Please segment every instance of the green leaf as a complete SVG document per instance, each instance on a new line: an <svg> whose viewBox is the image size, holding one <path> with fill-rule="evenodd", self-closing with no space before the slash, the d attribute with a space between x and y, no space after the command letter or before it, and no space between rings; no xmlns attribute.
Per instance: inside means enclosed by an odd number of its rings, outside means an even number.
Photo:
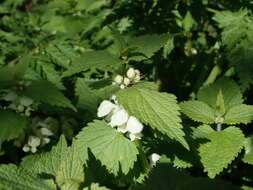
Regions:
<svg viewBox="0 0 253 190"><path fill-rule="evenodd" d="M190 32L192 27L195 26L193 25L197 23L195 21L192 16L192 15L188 10L182 22L184 30L186 31L184 32Z"/></svg>
<svg viewBox="0 0 253 190"><path fill-rule="evenodd" d="M13 139L19 136L23 132L27 125L27 122L25 117L19 115L19 114L9 111L0 109L0 148L1 150L1 145L4 141Z"/></svg>
<svg viewBox="0 0 253 190"><path fill-rule="evenodd" d="M193 130L192 137L195 139L199 138L206 139L208 138L210 133L215 132L211 127L212 126L206 125L202 125L196 128L192 128L194 127L190 128Z"/></svg>
<svg viewBox="0 0 253 190"><path fill-rule="evenodd" d="M187 143L184 138L184 133L182 129L181 120L179 116L180 115L179 108L177 104L176 98L174 95L166 93L162 93L154 91L149 88L145 88L137 85L137 86L125 89L120 91L117 95L118 100L130 114L135 116L143 122L143 123L148 124L154 129L158 130L162 133L165 134L171 138L178 141L187 149L189 148Z"/></svg>
<svg viewBox="0 0 253 190"><path fill-rule="evenodd" d="M116 130L112 128L104 121L95 120L93 123L88 123L88 127L84 127L82 131L77 135L77 139L75 143L79 151L84 151L84 157L88 158L87 152L89 148L96 158L113 174L117 175L120 170L126 175L132 167L133 168L134 164L137 160L138 151L134 143L129 140Z"/></svg>
<svg viewBox="0 0 253 190"><path fill-rule="evenodd" d="M56 188L54 188L44 183L44 181L34 173L28 171L22 168L18 168L14 165L10 164L11 165L0 165L0 189L11 190L56 190Z"/></svg>
<svg viewBox="0 0 253 190"><path fill-rule="evenodd" d="M242 94L238 85L233 81L227 78L223 78L210 85L204 87L200 89L197 95L198 100L206 103L210 106L214 108L215 108L217 100L218 95L220 90L222 91L225 107L226 109L232 106L237 104L241 104L243 101Z"/></svg>
<svg viewBox="0 0 253 190"><path fill-rule="evenodd" d="M59 141L57 145L55 147L54 146L50 152L47 152L39 154L26 156L22 161L21 166L36 173L41 174L45 174L55 176L57 173L63 160L66 158L67 151L68 151L67 147L67 143L64 136L61 136Z"/></svg>
<svg viewBox="0 0 253 190"><path fill-rule="evenodd" d="M248 105L242 104L240 105L236 105L230 108L227 112L224 119L224 123L229 124L238 124L242 123L245 124L250 123L253 119L253 107L252 105Z"/></svg>
<svg viewBox="0 0 253 190"><path fill-rule="evenodd" d="M209 136L210 142L201 145L199 149L199 154L201 158L201 161L204 167L204 171L208 172L208 177L213 178L226 168L227 168L230 163L235 159L242 149L244 145L244 141L245 139L243 134L241 130L235 127L229 127L222 131L216 131L209 134Z"/></svg>
<svg viewBox="0 0 253 190"><path fill-rule="evenodd" d="M65 157L66 158L62 160L56 175L56 181L59 186L63 186L67 184L71 185L71 190L78 190L80 185L84 180L84 171L83 165L81 162L78 151L79 151L75 146L71 146L68 151Z"/></svg>
<svg viewBox="0 0 253 190"><path fill-rule="evenodd" d="M217 116L222 116L224 115L226 111L225 109L225 105L223 95L222 90L220 90L217 96L216 107L216 116L219 115Z"/></svg>
<svg viewBox="0 0 253 190"><path fill-rule="evenodd" d="M85 79L82 78L78 78L76 84L75 89L75 93L78 98L78 100L77 107L83 109L84 109L93 114L97 112L97 108L99 104L102 100L107 99L115 92L118 91L116 90L118 89L111 85L111 82L100 80L102 81L89 81ZM94 86L99 86L97 87L92 87Z"/></svg>
<svg viewBox="0 0 253 190"><path fill-rule="evenodd" d="M209 124L214 123L215 117L215 111L210 106L205 103L200 101L195 101L196 100L192 101L188 101L180 103L180 108L181 108L183 113L193 120L196 121L201 122L207 124Z"/></svg>
<svg viewBox="0 0 253 190"><path fill-rule="evenodd" d="M68 70L63 73L63 77L71 76L71 75L85 71L89 69L93 69L110 70L115 70L119 65L121 61L118 58L111 54L105 51L101 51L96 51L86 52L81 55L82 56L73 61Z"/></svg>
<svg viewBox="0 0 253 190"><path fill-rule="evenodd" d="M165 34L159 35L154 34L152 35L145 35L137 37L132 38L128 41L129 47L136 47L135 51L144 55L142 55L131 57L132 60L143 60L152 57L154 54L156 52L162 48L167 42L171 37L169 34Z"/></svg>
<svg viewBox="0 0 253 190"><path fill-rule="evenodd" d="M107 188L102 186L98 186L100 185L96 183L92 183L89 187L84 188L83 190L111 190Z"/></svg>
<svg viewBox="0 0 253 190"><path fill-rule="evenodd" d="M253 165L253 136L249 136L251 137L246 138L244 143L245 143L244 145L245 149L245 153L243 158L242 161L248 164L249 164Z"/></svg>
<svg viewBox="0 0 253 190"><path fill-rule="evenodd" d="M63 107L72 109L72 110L76 111L76 109L72 104L69 99L68 99L51 83L47 81L43 80L36 80L38 81L33 81L30 86L27 87L24 92L24 95L33 99L36 101L46 103L55 106Z"/></svg>

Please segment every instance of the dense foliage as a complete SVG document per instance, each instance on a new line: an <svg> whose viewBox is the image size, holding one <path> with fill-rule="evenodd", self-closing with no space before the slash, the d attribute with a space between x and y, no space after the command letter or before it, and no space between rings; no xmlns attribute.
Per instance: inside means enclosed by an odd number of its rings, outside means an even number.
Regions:
<svg viewBox="0 0 253 190"><path fill-rule="evenodd" d="M89 190L123 189L134 190L148 189L153 190L218 189L223 190L230 189L253 190L253 132L252 128L253 114L253 34L253 1L249 0L180 0L16 0L2 0L0 6L0 189L7 190Z"/></svg>

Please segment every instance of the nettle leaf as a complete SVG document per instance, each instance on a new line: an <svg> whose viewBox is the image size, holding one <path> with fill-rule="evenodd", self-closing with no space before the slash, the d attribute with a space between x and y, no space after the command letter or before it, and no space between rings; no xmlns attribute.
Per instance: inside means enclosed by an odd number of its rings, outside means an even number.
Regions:
<svg viewBox="0 0 253 190"><path fill-rule="evenodd" d="M68 183L69 185L71 190L78 190L80 185L84 180L84 171L83 165L80 160L78 151L75 146L71 146L68 151L65 157L66 158L62 160L56 175L56 181L59 186L65 186L65 190L67 185Z"/></svg>
<svg viewBox="0 0 253 190"><path fill-rule="evenodd" d="M198 138L207 139L209 134L213 132L215 132L213 128L212 130L212 127L208 125L202 125L196 128L192 128L194 127L190 128L193 130L192 135L193 138L196 139Z"/></svg>
<svg viewBox="0 0 253 190"><path fill-rule="evenodd" d="M233 81L227 78L223 78L210 85L204 87L200 89L197 95L198 100L206 103L210 106L214 108L215 108L217 100L218 95L220 91L222 92L224 103L226 108L228 108L234 105L243 103L243 99L242 94L238 85Z"/></svg>
<svg viewBox="0 0 253 190"><path fill-rule="evenodd" d="M88 148L92 152L97 159L112 173L116 175L121 171L126 175L132 167L133 168L134 164L137 160L138 151L134 143L129 140L116 130L112 128L104 121L95 120L93 123L89 123L87 127L84 127L82 131L77 135L77 139L75 143L79 151L84 151L84 157L88 158Z"/></svg>
<svg viewBox="0 0 253 190"><path fill-rule="evenodd" d="M128 41L129 47L136 47L135 52L137 52L143 54L143 55L134 56L130 58L130 59L138 61L146 59L152 57L154 54L156 52L162 48L168 41L170 38L170 40L172 39L171 35L167 34L157 35L158 34L155 34L151 35L145 35L137 37L132 38Z"/></svg>
<svg viewBox="0 0 253 190"><path fill-rule="evenodd" d="M216 131L209 134L209 138L210 142L201 145L199 149L199 154L201 158L201 161L204 167L204 171L208 172L208 177L213 178L226 168L227 168L230 163L235 159L242 149L244 145L244 140L245 140L244 136L242 132L239 128L233 127L229 127L221 131Z"/></svg>
<svg viewBox="0 0 253 190"><path fill-rule="evenodd" d="M121 60L106 51L102 50L100 51L96 51L86 52L84 53L78 58L72 62L68 70L63 73L63 77L71 76L71 75L85 71L89 69L98 69L96 68L103 70L115 70L120 64Z"/></svg>
<svg viewBox="0 0 253 190"><path fill-rule="evenodd" d="M83 190L111 190L103 186L98 186L100 185L96 183L92 183L89 187L84 188Z"/></svg>
<svg viewBox="0 0 253 190"><path fill-rule="evenodd" d="M4 110L0 109L0 148L1 150L1 145L4 141L13 139L17 137L23 132L27 125L27 121L25 117L21 116L18 114L11 111Z"/></svg>
<svg viewBox="0 0 253 190"><path fill-rule="evenodd" d="M68 151L67 147L67 143L63 135L61 137L57 145L53 147L51 151L39 154L26 156L22 161L21 166L36 173L41 174L45 174L55 176L57 173L60 167L61 163L66 157L67 151Z"/></svg>
<svg viewBox="0 0 253 190"><path fill-rule="evenodd" d="M75 90L75 94L78 98L78 100L77 107L88 111L91 113L95 113L99 104L102 100L107 99L115 92L119 89L111 85L111 82L105 81L89 81L85 79L81 78L78 78L76 83Z"/></svg>
<svg viewBox="0 0 253 190"><path fill-rule="evenodd" d="M30 86L27 87L24 92L24 95L33 99L36 101L46 103L55 106L63 107L72 109L72 110L76 111L76 109L72 104L69 99L64 96L53 84L47 81L43 80L36 80L38 81L33 81Z"/></svg>
<svg viewBox="0 0 253 190"><path fill-rule="evenodd" d="M179 108L177 104L176 98L174 95L166 93L162 93L154 91L149 88L147 89L138 85L133 87L125 89L118 92L117 96L119 103L123 105L125 109L127 109L130 114L135 116L143 122L143 123L148 124L154 129L158 130L162 133L165 134L171 138L176 140L182 144L186 149L190 149L186 141L183 136L185 135L182 129L181 120L179 116L180 115Z"/></svg>
<svg viewBox="0 0 253 190"><path fill-rule="evenodd" d="M236 105L230 108L227 112L224 119L224 123L227 124L238 124L242 123L245 124L250 123L253 119L253 106L251 105L239 104L241 105Z"/></svg>
<svg viewBox="0 0 253 190"><path fill-rule="evenodd" d="M242 161L248 164L249 164L253 165L253 136L249 136L251 137L246 138L244 144L245 149L245 153L243 158Z"/></svg>
<svg viewBox="0 0 253 190"><path fill-rule="evenodd" d="M202 122L208 124L214 123L215 119L215 110L205 103L204 102L193 100L195 101L188 101L180 103L180 107L183 113L193 120L195 121Z"/></svg>
<svg viewBox="0 0 253 190"><path fill-rule="evenodd" d="M9 165L0 165L0 187L1 189L12 190L46 190L44 189L51 190L56 190L56 188L50 186L44 183L43 179L42 179L34 173L28 171L22 168L17 168L17 166L11 164ZM34 163L30 163L31 165Z"/></svg>

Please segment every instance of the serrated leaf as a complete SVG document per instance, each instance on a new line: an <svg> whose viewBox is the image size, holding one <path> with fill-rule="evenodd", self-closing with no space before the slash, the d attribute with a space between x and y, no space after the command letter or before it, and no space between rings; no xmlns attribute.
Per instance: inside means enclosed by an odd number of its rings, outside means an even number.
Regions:
<svg viewBox="0 0 253 190"><path fill-rule="evenodd" d="M253 136L249 136L251 137L246 138L244 144L245 149L245 153L243 159L242 159L245 163L253 165Z"/></svg>
<svg viewBox="0 0 253 190"><path fill-rule="evenodd" d="M198 138L207 139L210 133L215 132L211 127L212 126L206 125L202 125L196 128L192 128L194 127L190 128L193 130L192 135L193 138L196 139Z"/></svg>
<svg viewBox="0 0 253 190"><path fill-rule="evenodd" d="M245 140L244 136L242 132L239 128L233 127L229 127L222 131L216 131L212 133L209 134L209 136L210 142L201 145L199 149L199 154L201 158L201 161L204 167L204 171L208 172L208 177L213 178L226 168L227 168L230 163L235 159L242 149L244 145L244 140Z"/></svg>
<svg viewBox="0 0 253 190"><path fill-rule="evenodd" d="M154 34L152 35L145 35L133 38L131 38L128 42L129 46L132 47L136 47L135 53L136 52L140 53L144 55L142 55L131 57L130 59L138 61L146 59L152 57L154 54L156 52L162 48L167 42L171 37L169 34L165 34L159 35Z"/></svg>
<svg viewBox="0 0 253 190"><path fill-rule="evenodd" d="M181 120L179 116L180 115L179 110L180 109L177 103L176 98L174 95L166 93L162 93L145 88L141 87L137 85L137 86L133 87L120 91L117 95L118 100L130 114L135 116L144 123L150 125L154 129L158 130L162 133L165 134L171 138L176 140L180 142L187 150L189 147L183 136L185 135L182 129Z"/></svg>
<svg viewBox="0 0 253 190"><path fill-rule="evenodd" d="M38 81L33 81L30 86L27 87L24 92L24 95L33 99L36 101L46 103L55 106L63 107L72 109L72 110L76 111L76 109L72 104L69 99L68 99L51 83L47 81L43 80L36 80Z"/></svg>
<svg viewBox="0 0 253 190"><path fill-rule="evenodd" d="M21 166L27 169L35 172L39 174L45 174L54 176L56 175L63 160L65 159L67 151L67 143L64 136L61 136L59 141L57 145L53 147L51 151L39 154L26 156L22 161Z"/></svg>
<svg viewBox="0 0 253 190"><path fill-rule="evenodd" d="M14 165L10 164L11 165L0 165L0 187L1 189L10 190L46 190L44 189L51 190L56 190L56 188L50 186L44 183L43 179L39 178L36 174L23 169L22 168L18 168Z"/></svg>
<svg viewBox="0 0 253 190"><path fill-rule="evenodd" d="M68 151L65 157L66 158L62 160L60 165L56 174L56 181L59 186L65 186L65 190L67 185L68 183L69 185L68 189L74 190L78 190L80 185L84 180L84 171L83 165L81 162L78 151L75 146L71 146Z"/></svg>
<svg viewBox="0 0 253 190"><path fill-rule="evenodd" d="M239 124L241 123L246 124L252 121L253 119L253 107L252 105L248 105L242 104L240 105L236 105L230 108L227 112L224 119L224 123L229 124Z"/></svg>
<svg viewBox="0 0 253 190"><path fill-rule="evenodd" d="M105 51L101 50L102 51L96 51L86 52L81 55L81 57L74 60L73 61L68 70L63 73L63 77L71 76L71 75L85 71L89 69L96 69L96 68L104 70L115 70L119 65L121 61L118 58L111 54Z"/></svg>
<svg viewBox="0 0 253 190"><path fill-rule="evenodd" d="M198 100L206 103L210 106L214 108L215 108L218 95L220 90L222 91L225 107L228 108L232 106L237 104L241 104L243 101L242 94L238 85L233 81L227 78L223 78L210 85L204 87L200 89L197 95Z"/></svg>
<svg viewBox="0 0 253 190"><path fill-rule="evenodd" d="M0 148L1 150L1 145L4 141L13 139L17 137L23 132L27 125L27 121L25 117L19 115L19 114L9 111L0 109Z"/></svg>
<svg viewBox="0 0 253 190"><path fill-rule="evenodd" d="M84 188L83 190L111 190L103 186L98 186L100 185L96 183L92 183L89 187Z"/></svg>
<svg viewBox="0 0 253 190"><path fill-rule="evenodd" d="M188 101L180 103L180 107L183 113L193 120L196 121L201 122L207 124L209 124L214 123L215 119L215 110L210 107L210 106L205 103L200 101L195 101L196 100L192 101Z"/></svg>
<svg viewBox="0 0 253 190"><path fill-rule="evenodd" d="M99 104L102 100L107 99L115 92L118 91L116 90L118 89L111 85L111 82L107 83L107 81L89 81L85 79L79 78L78 78L76 83L75 90L75 94L78 98L78 100L77 107L83 109L87 110L89 112L94 114L97 110L97 108Z"/></svg>
<svg viewBox="0 0 253 190"><path fill-rule="evenodd" d="M96 158L113 174L117 175L120 170L126 175L132 167L133 168L135 161L136 163L138 151L134 143L129 140L116 130L112 128L104 121L95 120L93 123L88 123L88 127L84 127L82 131L77 135L77 139L75 143L77 147L77 149L84 152L84 157L88 158L87 152L89 148Z"/></svg>

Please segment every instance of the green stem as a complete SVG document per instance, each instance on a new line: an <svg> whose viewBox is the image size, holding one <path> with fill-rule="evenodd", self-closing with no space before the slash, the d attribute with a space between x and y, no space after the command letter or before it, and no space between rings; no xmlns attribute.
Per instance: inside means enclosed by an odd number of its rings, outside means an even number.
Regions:
<svg viewBox="0 0 253 190"><path fill-rule="evenodd" d="M217 65L215 65L211 71L208 77L204 83L203 86L205 86L214 82L219 74L221 73L221 70L219 66Z"/></svg>

